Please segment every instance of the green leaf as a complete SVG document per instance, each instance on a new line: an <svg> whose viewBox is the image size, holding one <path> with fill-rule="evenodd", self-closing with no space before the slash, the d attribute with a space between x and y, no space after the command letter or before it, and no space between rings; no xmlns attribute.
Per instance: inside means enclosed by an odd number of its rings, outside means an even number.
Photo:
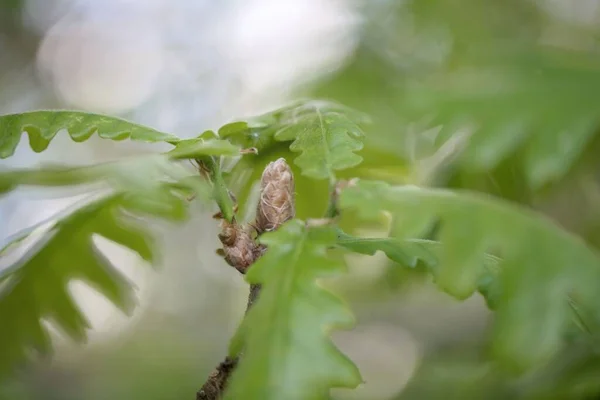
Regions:
<svg viewBox="0 0 600 400"><path fill-rule="evenodd" d="M114 190L133 193L142 190L148 190L168 182L181 182L190 177L190 172L178 164L170 161L164 155L151 155L131 158L88 166L78 167L51 165L45 165L31 169L16 169L0 171L0 194L11 190L21 185L38 186L61 186L78 185L102 181L108 183ZM193 182L186 180L186 185L202 192L206 190L199 180Z"/></svg>
<svg viewBox="0 0 600 400"><path fill-rule="evenodd" d="M272 117L263 119L259 116L245 121L238 121L227 124L221 127L218 132L219 137L226 139L245 148L254 147L260 152L274 144L273 135L276 131L277 121Z"/></svg>
<svg viewBox="0 0 600 400"><path fill-rule="evenodd" d="M234 144L228 140L215 139L220 136L209 130L204 132L196 138L192 139L183 140L173 143L176 147L166 154L170 157L176 159L186 158L195 160L199 167L207 172L213 187L212 190L212 196L227 221L232 221L235 214L234 209L235 204L230 192L224 180L223 173L219 156L238 156L243 154L239 145ZM233 130L238 129L234 127Z"/></svg>
<svg viewBox="0 0 600 400"><path fill-rule="evenodd" d="M301 220L292 220L275 232L265 234L260 240L270 248L248 272L247 279L250 283L261 284L262 288L259 299L249 311L234 339L231 351L235 355L243 348L243 355L226 392L225 399L329 399L328 390L333 387L354 387L361 383L360 373L352 362L335 348L327 336L332 328L347 326L353 323L353 317L343 303L333 295L317 285L317 279L341 273L344 265L329 259L325 250L336 242L335 230L328 228L306 228Z"/></svg>
<svg viewBox="0 0 600 400"><path fill-rule="evenodd" d="M74 141L83 142L96 133L102 138L114 140L123 140L128 138L132 140L148 142L166 142L179 141L178 137L118 118L104 115L76 111L54 110L42 110L0 116L0 159L8 158L13 154L20 141L23 132L27 132L32 150L39 153L45 150L58 131L66 130Z"/></svg>
<svg viewBox="0 0 600 400"><path fill-rule="evenodd" d="M30 238L28 236L36 231L40 233L37 242L8 267L0 271L0 318L2 325L0 332L0 378L10 373L31 355L36 353L45 354L52 351L49 335L41 320L47 321L75 340L82 341L86 339L89 324L69 293L69 284L75 280L81 280L89 285L126 313L130 313L134 305L133 285L100 253L93 241L95 235L101 236L133 251L146 261L154 261L156 247L142 222L133 217L147 208L140 201L147 196L140 194L136 197L125 194L118 194L95 200L45 223L50 226L45 229L30 229L16 235L12 246L3 246L2 255L9 257L16 244ZM163 198L152 197L156 204L163 199L163 208L171 208L182 201L165 188ZM159 207L154 204L152 211Z"/></svg>
<svg viewBox="0 0 600 400"><path fill-rule="evenodd" d="M226 140L207 140L200 138L196 138L192 139L185 139L174 143L176 147L167 153L168 156L173 159L193 159L205 156L236 156L240 155L240 147L233 144Z"/></svg>
<svg viewBox="0 0 600 400"><path fill-rule="evenodd" d="M461 155L460 162L470 171L488 171L516 152L522 150L527 181L533 189L562 177L576 161L595 134L600 119L600 115L594 105L597 101L600 88L600 58L581 52L528 47L521 51L508 53L499 50L495 56L474 60L465 59L461 67L437 73L416 84L412 84L405 95L408 103L405 108L417 110L416 116L435 114L429 125L443 127L439 142L443 142L461 129L470 126L472 132Z"/></svg>
<svg viewBox="0 0 600 400"><path fill-rule="evenodd" d="M323 82L316 94L333 98L371 114L377 126L366 145L392 149L412 160L411 142L422 133L442 128L436 147L440 150L453 134L471 132L456 152L461 173L490 172L500 163L517 156L525 166L524 177L529 188L536 189L566 177L594 137L598 138L598 113L596 107L600 85L600 58L593 46L564 46L552 41L539 40L540 32L561 32L562 37L571 37L579 43L596 43L597 32L571 20L535 2L480 0L433 0L429 1L381 2L368 9L361 41L350 63ZM388 21L384 28L380 23L383 19Z"/></svg>
<svg viewBox="0 0 600 400"><path fill-rule="evenodd" d="M209 198L210 188L196 176L192 178L186 169L162 155L137 158L80 168L62 167L47 167L42 169L16 170L0 173L0 187L8 189L23 185L40 185L47 186L104 183L106 187L84 206L76 206L46 221L16 234L0 245L0 258L11 262L0 271L0 318L2 325L0 336L0 376L10 372L34 350L45 353L51 350L47 332L42 324L42 319L48 321L76 340L85 340L88 323L69 294L68 284L76 279L83 280L124 311L130 312L133 305L133 289L130 283L116 271L98 250L92 240L94 236L101 236L134 251L145 260L153 262L155 250L148 233L136 216L152 216L178 221L187 217L185 194L199 194ZM25 245L35 239L35 243L29 248Z"/></svg>
<svg viewBox="0 0 600 400"><path fill-rule="evenodd" d="M289 149L294 152L301 152L302 154L296 158L295 163L301 168L304 175L316 179L326 179L335 180L335 171L350 168L360 164L363 158L354 153L363 148L362 138L364 134L355 120L351 118L352 114L345 113L343 109L331 103L319 101L312 101L303 104L289 111L279 124L279 128L275 134L275 140L282 141L293 141Z"/></svg>
<svg viewBox="0 0 600 400"><path fill-rule="evenodd" d="M172 162L162 155L145 157L136 157L119 161L81 167L46 166L39 169L30 169L10 170L6 172L0 172L0 194L12 190L20 185L51 186L68 186L86 184L99 184L117 194L125 194L136 199L136 207L143 207L144 213L171 219L182 219L186 217L186 207L183 203L183 198L193 195L205 201L210 198L211 189L207 182L202 180L199 176L190 174L183 166ZM173 193L179 193L180 200L176 201L172 196Z"/></svg>
<svg viewBox="0 0 600 400"><path fill-rule="evenodd" d="M284 125L290 123L290 116L293 116L293 110L304 104L307 100L300 100L284 106L278 109L259 115L247 118L245 121L237 121L229 123L221 127L218 131L219 138L225 138L245 148L254 147L260 151L270 147L273 143L273 135Z"/></svg>
<svg viewBox="0 0 600 400"><path fill-rule="evenodd" d="M258 150L258 155L241 158L235 165L225 169L227 182L231 190L235 193L240 205L244 205L240 211L242 218L251 217L254 208L247 201L253 190L255 183L259 181L263 167L269 162L280 157L290 160L289 142L277 141L273 138L279 131L290 128L296 125L299 127L305 125L300 119L304 121L311 115L315 115L315 105L320 110L326 113L338 113L355 123L366 123L370 120L363 114L349 108L330 102L320 100L315 102L303 100L291 104L269 113L224 125L219 131L219 137L226 139L245 148L253 147ZM299 192L304 185L303 194L307 191L314 194L321 191L327 193L327 181L315 182L313 177L306 173L304 166L291 162ZM326 206L326 197L321 201L308 196L309 201L300 201L297 205L297 211L299 218L315 216L315 210ZM353 170L347 170L340 175L349 174Z"/></svg>
<svg viewBox="0 0 600 400"><path fill-rule="evenodd" d="M378 251L384 252L388 258L403 267L416 268L420 260L436 282L440 268L440 258L444 253L442 242L420 239L400 239L392 237L380 238L368 238L352 236L340 231L338 234L337 245L356 253L368 255L373 255ZM478 290L484 297L489 307L494 309L497 299L497 276L499 272L498 264L502 261L498 257L485 253L478 279Z"/></svg>
<svg viewBox="0 0 600 400"><path fill-rule="evenodd" d="M474 193L422 188L410 186L392 187L384 183L365 181L344 191L340 199L340 207L356 209L363 218L372 218L384 209L392 212L395 218L395 234L405 239L420 233L413 227L426 225L433 221L441 221L440 237L443 244L437 281L441 289L461 299L470 296L482 286L482 261L485 251L492 249L502 255L501 269L498 280L501 290L488 286L497 295L493 349L495 354L513 368L524 369L548 361L563 344L563 337L572 323L572 315L566 300L573 292L583 304L592 304L598 301L600 274L600 258L582 240L563 230L542 216L504 201ZM405 220L410 222L407 230L402 226Z"/></svg>
<svg viewBox="0 0 600 400"><path fill-rule="evenodd" d="M363 159L353 152L363 149L362 140L364 135L358 124L370 122L365 115L347 107L332 102L321 100L301 100L271 112L242 121L233 122L225 125L219 130L219 137L224 138L244 147L256 147L260 154L276 146L276 141L293 141L289 149L303 153L296 160L296 164L301 168L304 175L317 179L332 178L334 171L357 166Z"/></svg>
<svg viewBox="0 0 600 400"><path fill-rule="evenodd" d="M438 262L432 253L419 241L400 240L395 238L369 238L355 237L339 231L337 238L337 244L349 250L360 254L369 255L373 255L378 251L384 252L388 258L404 266L412 268L416 266L419 259L423 260L429 265L434 265Z"/></svg>

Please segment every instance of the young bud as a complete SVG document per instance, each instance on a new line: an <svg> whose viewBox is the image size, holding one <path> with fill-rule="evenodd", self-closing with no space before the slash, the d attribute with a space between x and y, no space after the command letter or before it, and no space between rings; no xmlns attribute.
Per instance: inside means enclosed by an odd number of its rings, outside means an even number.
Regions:
<svg viewBox="0 0 600 400"><path fill-rule="evenodd" d="M247 230L242 226L224 221L222 223L222 231L218 236L224 247L218 251L219 255L223 256L228 264L238 269L241 273L245 273L248 267L257 259L260 254L255 241Z"/></svg>
<svg viewBox="0 0 600 400"><path fill-rule="evenodd" d="M259 203L257 207L256 224L256 228L259 234L268 231L276 229L285 222L291 219L295 216L295 187L293 175L289 166L283 158L277 160L268 164L263 172L261 180L261 195Z"/></svg>

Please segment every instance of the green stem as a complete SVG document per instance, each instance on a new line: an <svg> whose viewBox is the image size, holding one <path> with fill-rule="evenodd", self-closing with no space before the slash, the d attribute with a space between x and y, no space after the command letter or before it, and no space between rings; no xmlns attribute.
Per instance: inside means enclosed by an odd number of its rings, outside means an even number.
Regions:
<svg viewBox="0 0 600 400"><path fill-rule="evenodd" d="M203 164L209 170L209 177L213 186L213 191L212 195L220 210L223 216L223 218L229 222L233 222L235 215L234 207L235 205L233 200L223 178L218 159L214 157L205 157L196 161Z"/></svg>
<svg viewBox="0 0 600 400"><path fill-rule="evenodd" d="M336 218L339 214L339 210L337 206L337 181L331 181L329 188L329 200L327 208L325 213L324 218Z"/></svg>

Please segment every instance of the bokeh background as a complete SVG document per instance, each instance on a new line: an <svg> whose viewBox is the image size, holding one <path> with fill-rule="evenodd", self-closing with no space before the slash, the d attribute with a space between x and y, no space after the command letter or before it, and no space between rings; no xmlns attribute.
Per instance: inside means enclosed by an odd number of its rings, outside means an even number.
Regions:
<svg viewBox="0 0 600 400"><path fill-rule="evenodd" d="M597 0L466 0L462 1L322 0L1 0L0 5L0 115L37 109L66 108L113 114L187 138L232 121L274 109L301 96L330 98L369 114L374 122L368 129L362 167L353 173L392 181L477 189L541 210L594 245L600 244L600 214L593 208L599 198L597 138L592 134L575 168L565 168L552 182L533 188L526 183L519 155L509 157L491 170L478 171L449 168L457 149L437 144L434 133L412 112L422 106L457 116L480 101L500 100L490 106L498 114L481 112L492 125L528 108L537 116L538 98L561 97L560 73L548 82L533 80L538 65L526 56L547 45L568 52L567 61L598 56L600 4ZM8 399L159 399L192 398L214 366L225 356L228 342L244 313L248 288L241 276L216 256L218 226L210 216L214 208L193 203L191 220L177 226L148 221L160 241L161 261L156 270L109 242L97 244L137 286L139 305L129 318L83 283L73 282L71 290L93 325L87 344L77 344L53 331L56 350L52 360L41 360L0 390L0 397ZM504 380L491 374L479 351L484 346L490 316L480 295L461 303L439 292L420 271L406 272L379 254L374 257L348 256L349 275L331 284L351 303L358 320L355 330L335 333L335 342L360 366L366 382L358 391L335 390L335 399L505 398ZM161 147L93 138L79 145L60 134L45 152L36 155L23 142L13 157L1 161L0 168L29 167L46 163L90 164L153 151ZM0 198L0 238L6 237L69 206L75 199L69 191L26 189ZM296 174L299 217L320 216L326 205L327 182L313 182ZM443 98L414 90L414 86L432 77L455 97ZM496 87L517 82L514 97L496 97ZM248 185L233 186L243 204L251 195ZM285 153L276 149L258 159L263 164ZM590 93L600 88L599 79L585 81ZM450 72L468 71L459 78ZM363 234L386 233L364 229Z"/></svg>

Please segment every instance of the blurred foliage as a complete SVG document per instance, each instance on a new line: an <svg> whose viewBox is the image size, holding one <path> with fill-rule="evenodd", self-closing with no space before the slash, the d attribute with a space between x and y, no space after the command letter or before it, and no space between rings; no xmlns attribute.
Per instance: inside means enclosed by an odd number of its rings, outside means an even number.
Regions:
<svg viewBox="0 0 600 400"><path fill-rule="evenodd" d="M211 361L202 359L210 352L203 348L193 335L182 334L173 323L158 326L142 321L143 331L133 336L122 338L116 343L112 342L88 348L83 354L73 354L57 355L58 362L50 363L40 363L11 382L0 385L0 399L5 400L63 400L121 398L142 398L150 400L160 400L173 397L184 398L197 391L198 377L208 373Z"/></svg>
<svg viewBox="0 0 600 400"><path fill-rule="evenodd" d="M391 287L398 286L404 281L408 281L412 275L405 273L405 268L412 270L413 276L425 272L433 276L434 280L438 277L441 269L440 256L446 253L443 249L443 243L431 240L417 239L401 239L394 237L375 238L355 237L339 231L337 239L337 245L356 253L374 256L378 251L382 251L390 260L395 262L384 276L384 282ZM490 308L494 308L497 295L496 279L499 272L499 258L489 254L484 254L480 271L476 285L477 289L485 298Z"/></svg>
<svg viewBox="0 0 600 400"><path fill-rule="evenodd" d="M313 89L318 95L339 100L372 116L374 127L368 131L366 147L392 148L398 157L420 169L418 159L431 155L454 136L460 162L454 174L489 172L516 153L520 170L527 185L536 188L565 174L595 134L597 121L594 106L600 80L597 55L592 45L585 47L578 44L584 39L594 40L597 34L594 30L569 26L550 17L531 2L516 0L504 2L467 0L463 1L399 2L387 1L365 4L365 11L369 17L364 28L363 39L352 61L343 69ZM574 36L572 46L542 42L544 32L552 29Z"/></svg>
<svg viewBox="0 0 600 400"><path fill-rule="evenodd" d="M34 349L43 354L51 350L50 339L41 319L47 319L75 339L84 340L89 326L68 292L67 284L74 279L81 279L98 290L122 310L131 312L132 300L131 284L99 254L92 241L92 235L97 234L133 250L144 259L150 260L152 256L150 239L140 226L132 225L133 220L122 221L126 218L118 207L124 204L122 198L114 197L95 202L60 220L52 229L47 231L45 243L32 249L29 254L25 253L21 262L3 270L0 276L1 289L0 316L4 324L0 338L0 347L2 354L0 373L5 375L25 360L29 350Z"/></svg>
<svg viewBox="0 0 600 400"><path fill-rule="evenodd" d="M596 108L599 78L597 25L574 22L567 16L551 14L538 3L525 1L468 1L388 1L363 3L363 11L367 18L358 48L349 64L308 90L319 96L337 100L371 115L374 124L366 129L365 150L379 149L395 156L397 160L380 163L381 175L368 178L391 180L385 169L392 170L392 165L403 165L404 177L395 181L473 190L491 194L544 212L595 247L599 247L597 199L600 140ZM594 384L593 365L598 362L590 355L591 369L558 370L552 379L536 381L533 385L545 393L530 398L591 398L600 391ZM460 367L453 361L462 359L459 351L449 357L448 363L438 365L440 375L424 368L416 379L424 391L405 398L466 398L458 393L453 397L452 385L469 385L481 372L482 364L472 364L473 374L459 378L451 373ZM390 261L381 280L382 285L400 285L422 275L422 269L410 270ZM498 389L508 379L493 369L482 380L493 380L494 384L480 385L473 398L506 398L515 395ZM546 272L545 257L554 249L545 247L530 253L537 270ZM563 275L573 274L580 264L571 260L563 266ZM516 286L525 273L523 264L514 267ZM575 392L585 384L577 381L591 376L586 394ZM533 329L537 323L524 319L522 325ZM583 286L592 289L596 281L586 281ZM588 322L596 318L591 311L586 317ZM427 168L432 160L435 168L432 174ZM455 146L451 139L463 136ZM580 7L569 3L563 9ZM401 215L410 215L409 210L401 210ZM531 278L537 283L539 277L532 273ZM530 340L541 339L535 334Z"/></svg>
<svg viewBox="0 0 600 400"><path fill-rule="evenodd" d="M178 187L175 183L181 181L180 189L184 189L186 185L192 187L200 193L207 192L201 181L191 178L190 172L181 166L173 163L166 157L161 155L153 155L115 161L88 166L76 167L49 164L38 168L22 169L0 170L0 194L11 191L20 186L39 186L44 187L81 185L105 182L115 191L122 192L151 191L159 187L161 182L170 184L174 187Z"/></svg>
<svg viewBox="0 0 600 400"><path fill-rule="evenodd" d="M179 221L187 216L184 201L171 184L157 180L150 163L146 162L142 174L130 175L133 171L120 171L122 185L107 196L91 196L81 205L77 205L72 209L8 238L7 243L0 251L0 255L13 262L0 271L0 316L3 328L0 333L0 376L4 376L25 361L32 349L42 355L51 351L49 336L42 321L47 320L74 339L81 341L87 337L88 322L69 295L68 284L78 278L96 289L122 310L131 313L134 302L131 283L122 276L98 250L92 236L98 235L134 251L144 260L153 261L156 252L148 231L139 220L140 216L147 215Z"/></svg>
<svg viewBox="0 0 600 400"><path fill-rule="evenodd" d="M51 351L51 343L43 320L47 320L74 339L84 341L89 324L68 293L69 282L80 279L96 289L122 310L131 313L134 304L132 284L123 277L98 250L92 239L95 234L135 251L143 260L154 261L156 251L150 240L150 232L143 227L139 218L143 216L157 217L178 221L187 218L186 197L194 195L205 201L212 197L206 182L196 177L180 164L172 161L187 158L210 158L214 155L239 155L239 148L226 141L198 139L184 140L116 118L69 111L41 111L0 117L0 139L6 156L12 155L20 139L22 131L28 131L33 150L43 151L58 131L66 128L75 141L87 140L95 131L105 139L120 140L128 138L153 142L168 141L176 147L166 155L146 156L84 167L47 166L36 169L0 171L0 192L5 193L21 185L50 186L67 186L104 183L103 189L71 209L7 238L0 251L10 262L0 273L0 319L4 321L0 337L0 377L4 377L25 361L32 350L42 355Z"/></svg>
<svg viewBox="0 0 600 400"><path fill-rule="evenodd" d="M359 254L385 253L391 260L383 279L401 282L410 278L404 271L429 272L439 288L463 300L478 290L495 311L495 324L487 347L428 357L401 398L490 398L556 399L587 398L598 394L598 337L600 318L597 307L600 264L594 247L600 246L600 227L598 170L600 71L597 27L550 14L539 2L523 0L470 0L396 1L362 2L364 21L358 48L348 63L301 94L334 101L300 101L267 114L228 124L215 133L186 141L109 117L69 112L37 112L0 117L0 156L12 156L24 129L28 133L32 149L42 152L59 129L67 128L74 140L84 140L97 131L102 138L166 141L176 146L169 158L200 158L208 165L213 197L231 218L234 209L228 190L234 193L241 207L240 218L249 222L257 197L256 186L265 165L278 157L294 158L298 218L322 217L333 181L351 177L385 181L400 186L370 185L348 190L341 199L346 208L340 226L346 233L336 238L312 237L295 221L266 239L272 250L248 274L249 281L265 283L265 292L236 337L245 347L246 357L236 374L231 393L260 393L260 398L305 395L325 396L327 387L357 378L351 363L329 345L322 326L342 319L343 311L315 287L314 280L338 266L325 258L325 247L336 244ZM48 347L39 322L43 311L60 314L60 326L80 337L86 322L65 296L64 283L72 277L91 274L115 303L125 306L130 293L118 278L107 280L107 263L99 263L86 235L72 233L74 221L82 224L84 233L102 232L122 220L98 219L85 207L54 224L55 234L16 269L1 272L0 321L10 320L14 328L1 331L15 347L8 354L21 355L24 346ZM8 171L0 174L0 189L7 191L19 185L57 185L94 182L105 178L123 196L137 199L118 206L135 208L159 216L162 202L174 195L169 189L207 192L183 174L167 174L169 190L145 191L157 179L140 179L149 186L124 185L122 164L76 169L57 167L28 171ZM64 259L58 239L77 242L83 257L60 264L59 275L30 274ZM391 235L378 238L361 238L357 228L380 227L382 209L394 213ZM29 297L45 302L20 320L9 305L20 303L31 288L39 295ZM5 292L11 276L22 274L20 291ZM257 156L235 157L241 148L257 148ZM149 257L137 230L138 241L128 246ZM527 375L515 377L506 368L531 369ZM271 393L261 392L272 382L285 382ZM108 205L97 212L112 215ZM553 224L543 213L561 224Z"/></svg>
<svg viewBox="0 0 600 400"><path fill-rule="evenodd" d="M486 400L503 399L509 398L523 400L551 400L594 399L600 389L600 382L597 378L600 366L600 359L597 350L582 342L559 354L552 364L524 377L516 378L506 374L480 356L481 348L463 343L451 348L441 349L434 354L428 355L414 377L404 391L395 400L428 399L452 399L475 398Z"/></svg>
<svg viewBox="0 0 600 400"><path fill-rule="evenodd" d="M383 209L394 213L394 234L404 239L418 237L436 220L441 220L439 239L443 244L435 280L440 289L460 299L468 298L476 291L484 278L489 285L483 292L495 309L495 321L492 350L508 367L519 369L527 369L547 362L562 345L565 334L573 320L567 300L572 295L586 305L594 305L598 300L597 284L600 280L600 258L578 238L562 230L541 216L504 202L476 194L405 186L393 187L381 182L366 181L344 191L340 200L341 207L355 209L366 219L377 217ZM491 281L485 276L490 274L483 264L485 252L491 249L503 257L500 276Z"/></svg>

